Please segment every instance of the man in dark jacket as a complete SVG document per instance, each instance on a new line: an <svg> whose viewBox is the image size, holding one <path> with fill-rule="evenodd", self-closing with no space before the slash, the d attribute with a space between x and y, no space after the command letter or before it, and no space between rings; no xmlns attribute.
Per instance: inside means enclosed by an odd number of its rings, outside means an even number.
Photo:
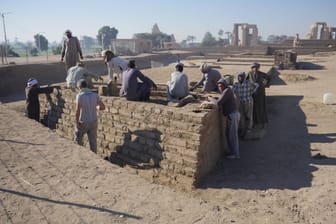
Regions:
<svg viewBox="0 0 336 224"><path fill-rule="evenodd" d="M217 85L219 90L221 94L219 98L217 99L210 97L209 96L209 100L218 105L223 114L227 119L227 138L229 147L231 151L227 158L232 159L236 159L240 158L239 147L238 133L238 129L240 117L238 100L235 95L232 89L230 88L225 80L221 78L217 81Z"/></svg>
<svg viewBox="0 0 336 224"><path fill-rule="evenodd" d="M124 72L123 71L122 80L122 86L120 92L120 96L122 97L126 97L127 100L134 101L148 101L150 97L150 93L151 89L152 88L156 89L157 87L155 83L149 78L145 76L142 72L135 68L135 62L134 60L130 60L128 65L128 69ZM143 82L138 82L138 79L142 81Z"/></svg>
<svg viewBox="0 0 336 224"><path fill-rule="evenodd" d="M253 63L251 67L251 71L248 74L248 75L247 79L253 82L258 83L259 86L252 96L253 96L253 122L254 126L256 126L263 129L268 122L268 120L266 108L266 99L265 88L266 88L270 87L271 77L267 75L267 74L260 71L259 72L260 66L261 65L257 63Z"/></svg>
<svg viewBox="0 0 336 224"><path fill-rule="evenodd" d="M25 90L26 94L26 116L31 119L33 119L39 122L40 120L40 105L38 95L42 93L48 94L52 93L54 88L57 88L55 87L39 87L37 79L31 78L27 81L27 86Z"/></svg>

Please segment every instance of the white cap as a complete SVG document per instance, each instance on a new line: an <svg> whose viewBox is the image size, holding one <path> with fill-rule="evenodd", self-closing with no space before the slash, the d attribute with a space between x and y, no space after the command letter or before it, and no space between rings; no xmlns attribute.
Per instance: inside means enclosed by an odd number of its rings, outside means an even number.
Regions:
<svg viewBox="0 0 336 224"><path fill-rule="evenodd" d="M38 82L36 79L30 79L29 81L28 79L27 86L29 88L39 83Z"/></svg>
<svg viewBox="0 0 336 224"><path fill-rule="evenodd" d="M108 50L104 50L101 52L101 56L104 57L107 51Z"/></svg>

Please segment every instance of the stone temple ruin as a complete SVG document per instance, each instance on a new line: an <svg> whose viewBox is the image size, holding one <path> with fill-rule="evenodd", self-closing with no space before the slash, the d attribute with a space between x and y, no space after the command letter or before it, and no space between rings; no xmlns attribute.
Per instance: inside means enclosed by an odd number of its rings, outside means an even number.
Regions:
<svg viewBox="0 0 336 224"><path fill-rule="evenodd" d="M101 96L106 106L107 110L98 112L98 133L97 142L98 150L97 154L110 161L128 167L136 168L136 172L148 178L153 182L171 185L186 189L197 186L200 182L215 166L216 162L227 146L225 135L225 121L218 109L200 109L199 103L191 103L182 108L167 106L165 100L167 99L165 87L163 84L159 89L151 93L151 102L136 102L113 96ZM40 94L41 110L41 116L45 125L53 129L62 136L72 141L73 137L75 120L75 100L76 92L64 88L48 96ZM111 91L114 95L119 91Z"/></svg>
<svg viewBox="0 0 336 224"><path fill-rule="evenodd" d="M336 27L328 27L326 22L318 22L311 25L310 32L307 36L308 36L308 39L315 40L325 40L336 39ZM319 28L320 26L320 30Z"/></svg>
<svg viewBox="0 0 336 224"><path fill-rule="evenodd" d="M243 23L236 23L235 25L234 23L234 28L232 34L232 46L236 46L247 47L256 46L258 43L258 30L257 25L253 24ZM239 32L239 28L240 26L241 33Z"/></svg>
<svg viewBox="0 0 336 224"><path fill-rule="evenodd" d="M328 48L332 49L336 47L336 27L328 27L326 22L316 22L310 27L310 31L307 36L307 39L300 39L297 33L296 37L293 42L293 47L296 48L315 48L321 50L324 48Z"/></svg>

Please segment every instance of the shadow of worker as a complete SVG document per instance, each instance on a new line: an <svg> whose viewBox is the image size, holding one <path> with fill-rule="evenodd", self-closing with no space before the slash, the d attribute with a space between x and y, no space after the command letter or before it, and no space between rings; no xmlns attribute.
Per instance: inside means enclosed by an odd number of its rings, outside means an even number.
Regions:
<svg viewBox="0 0 336 224"><path fill-rule="evenodd" d="M108 160L122 167L126 165L139 169L149 169L158 168L161 160L163 159L163 150L161 146L161 138L162 132L157 129L153 128L154 129L138 130L133 131L129 130L124 135L124 140L123 144L116 147L116 152L112 152Z"/></svg>

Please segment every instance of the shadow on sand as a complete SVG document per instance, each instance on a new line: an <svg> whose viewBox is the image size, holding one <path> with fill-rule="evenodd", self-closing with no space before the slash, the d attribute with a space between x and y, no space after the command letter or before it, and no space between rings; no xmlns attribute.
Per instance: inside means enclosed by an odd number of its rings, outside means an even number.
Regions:
<svg viewBox="0 0 336 224"><path fill-rule="evenodd" d="M261 190L272 189L297 189L311 186L312 178L312 172L318 169L311 164L323 164L336 165L336 159L332 158L320 159L312 158L310 143L317 141L320 142L327 142L336 141L332 138L336 133L331 133L323 135L309 134L307 128L306 117L299 104L303 97L301 96L267 96L267 104L269 119L269 123L265 137L261 139L252 141L240 140L241 159L237 160L233 160L221 159L214 170L200 186L202 188L222 188L245 189L257 189Z"/></svg>
<svg viewBox="0 0 336 224"><path fill-rule="evenodd" d="M123 216L127 218L137 219L138 220L142 219L142 218L138 216L132 215L126 213L114 211L109 209L88 205L77 203L65 201L49 199L49 198L42 197L16 191L7 189L0 188L0 190L1 192L15 195L32 199L33 200L39 200L62 205L79 207L80 208L90 209L97 210L97 211L109 213L115 216Z"/></svg>

